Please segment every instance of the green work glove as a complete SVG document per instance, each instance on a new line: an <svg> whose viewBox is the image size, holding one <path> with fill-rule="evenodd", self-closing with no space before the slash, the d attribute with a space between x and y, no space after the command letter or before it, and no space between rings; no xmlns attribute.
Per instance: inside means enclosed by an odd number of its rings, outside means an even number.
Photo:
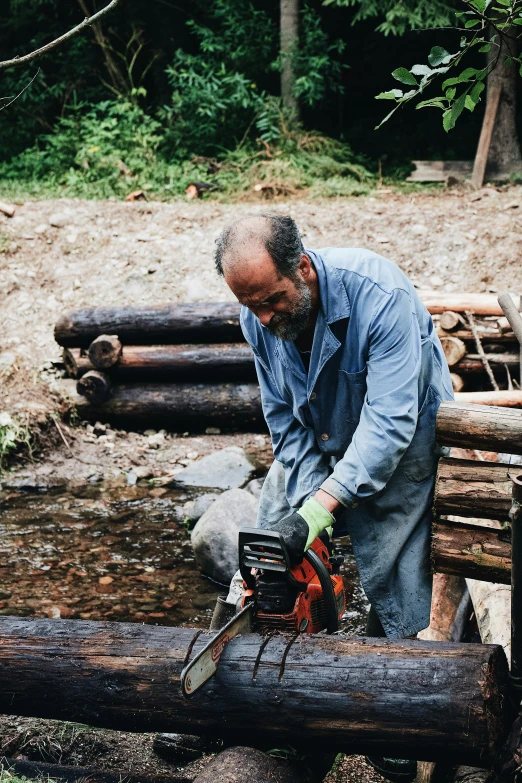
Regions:
<svg viewBox="0 0 522 783"><path fill-rule="evenodd" d="M302 562L304 554L318 535L326 529L331 536L331 528L336 520L315 498L309 498L299 510L287 516L271 528L282 535L292 564L296 564Z"/></svg>

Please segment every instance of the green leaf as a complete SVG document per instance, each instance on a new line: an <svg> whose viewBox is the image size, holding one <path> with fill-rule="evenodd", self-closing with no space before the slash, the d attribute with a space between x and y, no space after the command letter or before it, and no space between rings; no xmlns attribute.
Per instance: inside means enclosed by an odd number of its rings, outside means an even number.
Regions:
<svg viewBox="0 0 522 783"><path fill-rule="evenodd" d="M455 87L451 87L446 90L445 96L446 95L446 100L452 101L455 96L456 92L456 88Z"/></svg>
<svg viewBox="0 0 522 783"><path fill-rule="evenodd" d="M417 80L407 69L403 67L399 67L392 72L392 76L398 81L405 84L412 86L418 86Z"/></svg>
<svg viewBox="0 0 522 783"><path fill-rule="evenodd" d="M465 68L458 76L449 78L443 82L442 89L444 90L448 87L452 85L464 83L468 82L478 76L477 75L482 73L484 69L479 70L474 68Z"/></svg>
<svg viewBox="0 0 522 783"><path fill-rule="evenodd" d="M481 20L479 19L471 19L466 21L464 27L467 29L474 27L478 26L477 25L481 24Z"/></svg>
<svg viewBox="0 0 522 783"><path fill-rule="evenodd" d="M510 8L512 3L512 0L496 0L499 4L505 7Z"/></svg>
<svg viewBox="0 0 522 783"><path fill-rule="evenodd" d="M481 94L485 88L485 82L481 81L475 84L471 90L470 95L471 99L474 101L475 105L480 99Z"/></svg>
<svg viewBox="0 0 522 783"><path fill-rule="evenodd" d="M403 91L398 89L394 89L389 91L383 92L375 96L375 99L391 99L395 100L399 98L403 97Z"/></svg>
<svg viewBox="0 0 522 783"><path fill-rule="evenodd" d="M522 25L522 18L518 17L516 17L516 18L512 20L514 25Z"/></svg>
<svg viewBox="0 0 522 783"><path fill-rule="evenodd" d="M467 109L471 112L473 111L476 105L476 104L472 99L470 95L468 93L465 98L465 108Z"/></svg>
<svg viewBox="0 0 522 783"><path fill-rule="evenodd" d="M447 132L455 127L456 121L461 114L465 107L466 94L462 94L455 102L452 107L451 110L444 112L443 119L443 127Z"/></svg>
<svg viewBox="0 0 522 783"><path fill-rule="evenodd" d="M478 51L481 53L486 53L490 51L492 46L492 44L490 43L485 43Z"/></svg>
<svg viewBox="0 0 522 783"><path fill-rule="evenodd" d="M442 47L438 46L434 46L431 50L428 60L430 66L435 67L443 64L447 64L451 60L452 56L447 50Z"/></svg>
<svg viewBox="0 0 522 783"><path fill-rule="evenodd" d="M445 109L447 105L442 101L446 100L442 97L437 98L433 98L428 100L422 101L416 105L416 109L419 109L427 107L435 107Z"/></svg>
<svg viewBox="0 0 522 783"><path fill-rule="evenodd" d="M419 76L428 76L432 74L433 70L429 66L422 64L417 64L412 67L410 73Z"/></svg>
<svg viewBox="0 0 522 783"><path fill-rule="evenodd" d="M522 78L522 62L519 69L519 74Z"/></svg>
<svg viewBox="0 0 522 783"><path fill-rule="evenodd" d="M469 5L476 9L479 13L483 14L485 12L486 8L486 0L470 0L470 1Z"/></svg>

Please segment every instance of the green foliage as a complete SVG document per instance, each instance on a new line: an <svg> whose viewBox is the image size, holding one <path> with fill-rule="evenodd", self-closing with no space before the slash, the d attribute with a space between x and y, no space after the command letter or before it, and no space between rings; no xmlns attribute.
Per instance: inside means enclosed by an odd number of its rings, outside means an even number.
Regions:
<svg viewBox="0 0 522 783"><path fill-rule="evenodd" d="M373 18L382 18L383 20L375 29L385 35L404 35L408 30L439 27L449 25L452 19L452 8L449 2L442 0L324 0L325 5L335 5L353 7L358 8L352 20L355 23Z"/></svg>
<svg viewBox="0 0 522 783"><path fill-rule="evenodd" d="M507 68L517 63L522 76L522 55L515 55L517 48L513 42L522 38L522 31L517 29L522 26L522 0L497 0L497 5L493 6L490 0L464 0L468 10L457 13L456 17L462 34L458 51L451 53L439 46L433 47L428 57L429 66L421 64L414 65L410 70L402 67L391 72L394 78L415 88L405 93L396 89L381 93L375 98L394 101L395 106L379 125L385 123L402 105L419 99L426 88L448 71L456 72L465 56L474 50L484 53L491 53L488 65L482 68L466 67L456 75L445 79L441 86L442 95L416 102L416 109L431 107L442 110L443 127L447 131L453 129L464 110L472 112L480 101L488 75L497 65L499 61ZM509 35L508 55L503 54L502 42ZM490 39L488 31L492 28L494 33ZM420 81L415 77L422 76Z"/></svg>
<svg viewBox="0 0 522 783"><path fill-rule="evenodd" d="M17 423L8 413L4 412L0 414L0 472L4 470L8 458L22 447L28 448L30 453L31 448L30 435L27 426ZM4 772L0 766L0 783L1 783Z"/></svg>

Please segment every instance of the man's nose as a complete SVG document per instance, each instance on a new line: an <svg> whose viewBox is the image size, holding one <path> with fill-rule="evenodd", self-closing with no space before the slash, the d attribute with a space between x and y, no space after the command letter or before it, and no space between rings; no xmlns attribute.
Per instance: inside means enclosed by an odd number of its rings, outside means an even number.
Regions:
<svg viewBox="0 0 522 783"><path fill-rule="evenodd" d="M270 322L274 314L270 308L260 308L258 311L257 316L259 320L263 326L267 326Z"/></svg>

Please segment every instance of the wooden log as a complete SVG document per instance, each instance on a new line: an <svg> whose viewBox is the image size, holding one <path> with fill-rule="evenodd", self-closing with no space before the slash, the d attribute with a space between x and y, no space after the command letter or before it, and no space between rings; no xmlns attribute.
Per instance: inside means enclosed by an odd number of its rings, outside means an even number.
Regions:
<svg viewBox="0 0 522 783"><path fill-rule="evenodd" d="M14 759L6 756L0 756L0 774L3 769L21 778L26 778L30 780L40 779L48 781L52 780L57 783L108 783L192 783L192 776L174 774L169 773L168 777L161 775L156 776L139 774L133 775L126 770L110 771L88 767L76 767L67 765L31 760ZM6 783L12 778L6 775Z"/></svg>
<svg viewBox="0 0 522 783"><path fill-rule="evenodd" d="M476 315L493 316L504 316L503 311L498 303L496 295L492 294L472 293L451 293L426 290L419 290L417 292L426 307L432 315L437 314L441 314L448 310L460 313L471 311Z"/></svg>
<svg viewBox="0 0 522 783"><path fill-rule="evenodd" d="M504 391L473 392L462 392L455 395L456 401L462 404L468 403L473 404L487 406L498 406L510 408L522 408L522 391L518 390Z"/></svg>
<svg viewBox="0 0 522 783"><path fill-rule="evenodd" d="M447 520L438 519L433 522L431 555L433 572L438 573L450 574L473 579L502 584L510 584L511 574L511 544L509 532L500 529Z"/></svg>
<svg viewBox="0 0 522 783"><path fill-rule="evenodd" d="M439 407L436 425L437 439L440 444L468 448L514 454L522 454L522 415L520 411L499 407L489 407L482 405L464 404L457 402L443 401Z"/></svg>
<svg viewBox="0 0 522 783"><path fill-rule="evenodd" d="M418 638L424 640L459 642L463 639L465 634L470 612L470 598L464 577L436 572L433 575L433 583L432 598L429 627L418 633Z"/></svg>
<svg viewBox="0 0 522 783"><path fill-rule="evenodd" d="M256 381L256 374L252 350L246 343L234 344L195 345L124 346L119 360L108 370L112 379L117 383L133 381L142 382L164 378L174 380L206 380L210 382L217 378L223 381Z"/></svg>
<svg viewBox="0 0 522 783"><path fill-rule="evenodd" d="M444 458L439 461L435 491L434 510L436 515L451 515L508 521L511 506L512 484L510 473L516 468L507 464L448 458Z"/></svg>
<svg viewBox="0 0 522 783"><path fill-rule="evenodd" d="M87 347L101 334L117 334L123 345L149 345L162 343L166 344L240 342L244 340L239 324L239 305L235 303L199 303L197 304L181 304L158 307L123 307L87 308L69 312L62 316L56 324L54 334L56 342L65 347Z"/></svg>
<svg viewBox="0 0 522 783"><path fill-rule="evenodd" d="M108 335L104 334L99 336L91 343L88 353L89 358L93 366L98 370L104 370L109 368L118 362L122 353L122 345L117 335Z"/></svg>
<svg viewBox="0 0 522 783"><path fill-rule="evenodd" d="M444 331L452 332L460 326L466 326L465 322L461 315L450 310L447 310L440 315L440 326Z"/></svg>
<svg viewBox="0 0 522 783"><path fill-rule="evenodd" d="M245 745L250 737L315 752L363 752L432 761L440 757L477 765L490 765L506 734L506 692L507 666L502 648L493 646L334 636L262 637L254 633L236 637L225 647L215 676L191 699L183 698L180 686L181 668L212 637L194 629L120 623L0 617L0 713L65 720L128 731L185 731L222 737L227 741Z"/></svg>
<svg viewBox="0 0 522 783"><path fill-rule="evenodd" d="M122 425L144 423L150 424L163 422L162 427L167 424L193 430L203 428L210 424L239 427L243 429L256 428L262 424L264 428L259 387L255 384L167 384L147 383L113 387L110 399L103 404L91 404L84 398L80 396L73 401L81 417L88 420L118 422Z"/></svg>
<svg viewBox="0 0 522 783"><path fill-rule="evenodd" d="M519 365L519 357L517 354L505 353L491 353L487 352L487 358L493 371L505 374L505 367L507 367L518 375ZM478 354L468 353L454 365L452 369L459 373L470 373L479 374L485 372L484 364Z"/></svg>
<svg viewBox="0 0 522 783"><path fill-rule="evenodd" d="M76 348L65 348L62 354L64 365L69 377L76 379L80 378L87 372L94 369L88 357L82 349Z"/></svg>
<svg viewBox="0 0 522 783"><path fill-rule="evenodd" d="M477 321L478 331L480 338L486 343L497 343L501 344L508 343L513 343L514 347L516 344L516 339L511 329L507 330L502 330L489 325L490 322L483 322ZM454 336L462 340L467 343L474 343L474 336L469 328L460 328L452 332L446 331L436 324L436 333L441 338L447 336Z"/></svg>
<svg viewBox="0 0 522 783"><path fill-rule="evenodd" d="M91 404L96 405L100 404L108 400L111 394L111 383L109 378L104 374L94 370L90 370L83 375L77 382L77 392L88 400Z"/></svg>
<svg viewBox="0 0 522 783"><path fill-rule="evenodd" d="M466 355L466 346L464 342L458 338L453 336L449 336L440 338L441 343L444 354L449 367L452 368Z"/></svg>
<svg viewBox="0 0 522 783"><path fill-rule="evenodd" d="M501 645L504 650L508 663L511 659L511 586L500 583L492 583L468 578L466 581L471 597L482 642L487 645L492 643Z"/></svg>

